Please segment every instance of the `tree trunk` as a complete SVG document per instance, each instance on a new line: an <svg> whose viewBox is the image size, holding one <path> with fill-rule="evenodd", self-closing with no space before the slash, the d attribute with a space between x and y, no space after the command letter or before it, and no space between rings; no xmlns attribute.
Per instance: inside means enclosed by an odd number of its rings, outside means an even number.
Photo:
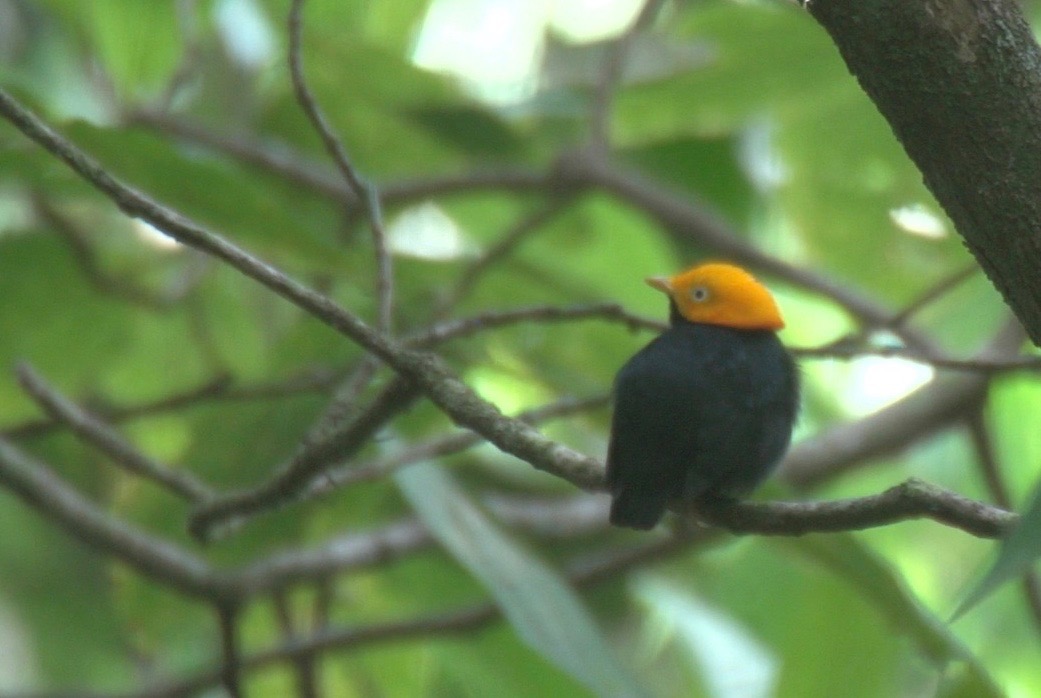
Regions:
<svg viewBox="0 0 1041 698"><path fill-rule="evenodd" d="M1041 345L1041 51L1015 0L810 0L805 4L814 18L828 31L852 73L888 122L986 273L1022 322L1035 344Z"/></svg>

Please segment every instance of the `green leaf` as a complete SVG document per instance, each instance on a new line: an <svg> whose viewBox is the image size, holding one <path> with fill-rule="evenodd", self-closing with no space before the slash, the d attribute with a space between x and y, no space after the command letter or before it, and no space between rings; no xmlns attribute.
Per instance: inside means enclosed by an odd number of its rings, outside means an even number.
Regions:
<svg viewBox="0 0 1041 698"><path fill-rule="evenodd" d="M0 694L11 695L11 686L26 686L32 681L69 686L91 685L98 688L126 689L126 676L132 676L132 664L126 652L126 637L114 611L108 568L104 559L65 534L4 492L0 497L0 513L6 530L12 533L0 538L0 617L5 625L0 641L7 642L10 633L28 646L31 661L13 676L0 674ZM17 647L3 644L0 655L17 654ZM0 672L6 663L0 658Z"/></svg>
<svg viewBox="0 0 1041 698"><path fill-rule="evenodd" d="M525 641L545 658L601 695L620 696L638 696L644 694L634 679L624 671L577 595L556 572L494 525L441 468L431 463L405 469L395 476L398 486L430 531L452 555L486 586L511 624Z"/></svg>
<svg viewBox="0 0 1041 698"><path fill-rule="evenodd" d="M1017 525L1002 543L995 561L979 582L971 589L951 620L956 620L978 604L1006 582L1021 576L1028 571L1041 554L1041 482L1039 482L1028 506Z"/></svg>
<svg viewBox="0 0 1041 698"><path fill-rule="evenodd" d="M94 2L70 4L68 7L81 13L79 20L89 33L95 47L115 85L131 95L144 91L148 92L159 90L175 69L182 50L180 34L177 30L178 22L176 3L160 2L138 2L122 0L95 0Z"/></svg>
<svg viewBox="0 0 1041 698"><path fill-rule="evenodd" d="M848 581L885 616L892 626L915 642L921 652L942 668L953 662L960 664L973 683L982 689L976 696L1003 696L1002 692L979 661L953 632L937 617L926 609L906 587L903 581L875 554L851 535L811 536L783 543L793 546L803 554L817 561Z"/></svg>
<svg viewBox="0 0 1041 698"><path fill-rule="evenodd" d="M132 186L139 188L163 204L265 255L278 255L283 267L294 261L329 269L341 270L350 263L331 230L334 213L327 202L219 159L200 157L155 134L135 129L95 127L84 122L73 122L64 127L64 132L114 174Z"/></svg>
<svg viewBox="0 0 1041 698"><path fill-rule="evenodd" d="M702 135L731 133L767 113L787 119L815 111L826 100L858 90L830 45L827 37L805 12L776 3L748 5L729 2L692 3L675 25L683 52L669 45L664 48L684 57L700 56L702 65L676 60L671 73L652 81L637 82L620 91L615 106L615 136L621 144L632 145L689 134Z"/></svg>

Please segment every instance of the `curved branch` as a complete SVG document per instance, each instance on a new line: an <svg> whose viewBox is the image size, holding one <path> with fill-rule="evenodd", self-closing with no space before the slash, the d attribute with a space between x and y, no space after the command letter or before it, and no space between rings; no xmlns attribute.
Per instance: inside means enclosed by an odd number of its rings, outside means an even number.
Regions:
<svg viewBox="0 0 1041 698"><path fill-rule="evenodd" d="M376 332L361 320L323 296L307 288L220 237L161 206L115 179L94 161L58 135L0 89L0 111L24 133L64 161L85 179L107 195L129 214L139 216L184 243L210 253L289 300L381 358L406 379L413 382L437 405L456 422L479 433L502 450L584 489L597 490L603 487L603 470L599 461L552 441L527 424L504 416L495 406L480 398L454 375L437 357L408 349ZM234 510L221 509L209 511L203 509L193 520L194 530L203 534L212 526L234 515ZM971 376L951 386L959 392L957 404L962 406L986 387L985 378ZM874 314L881 323L893 315L858 299L855 303L863 313ZM852 451L863 458L864 448L858 443ZM904 435L911 439L922 433L920 420L916 433ZM936 401L945 410L955 401ZM833 469L834 453L829 453L828 467ZM946 414L931 415L941 423ZM804 448L800 457L807 458Z"/></svg>
<svg viewBox="0 0 1041 698"><path fill-rule="evenodd" d="M209 487L189 472L175 470L144 455L111 428L60 394L28 365L19 365L16 370L19 381L27 393L56 420L66 423L75 434L95 447L130 472L153 481L189 501L198 502L213 496Z"/></svg>
<svg viewBox="0 0 1041 698"><path fill-rule="evenodd" d="M301 11L305 0L292 0L288 19L289 47L289 65L293 87L298 101L337 167L347 186L358 200L362 202L369 221L376 260L378 309L377 326L380 332L388 335L392 329L393 303L393 266L387 243L382 212L382 203L379 191L373 184L362 178L351 161L341 141L334 133L309 87L304 74L301 55L302 35Z"/></svg>
<svg viewBox="0 0 1041 698"><path fill-rule="evenodd" d="M380 428L393 416L406 408L415 400L418 392L414 383L395 376L370 405L353 419L304 444L275 476L255 486L214 497L200 505L189 519L189 531L198 538L204 540L212 538L215 525L231 529L244 522L245 518L259 511L273 508L290 500L302 490L331 462L349 458L365 445Z"/></svg>
<svg viewBox="0 0 1041 698"><path fill-rule="evenodd" d="M748 534L796 536L817 532L834 532L858 530L886 525L906 520L928 518L983 538L1001 538L1019 520L1017 514L967 498L917 479L910 479L879 494L860 498L815 502L714 502L693 510L694 515L734 533Z"/></svg>
<svg viewBox="0 0 1041 698"><path fill-rule="evenodd" d="M342 181L332 170L308 159L285 144L271 144L237 134L215 132L193 121L152 110L134 110L123 116L127 126L143 126L226 156L249 168L267 172L297 186L309 189L324 197L354 209L359 208L359 200L353 192L344 188ZM385 182L379 187L384 205L405 205L427 198L445 195L486 191L545 192L550 188L549 177L544 173L531 169L505 168L478 170L470 172L434 175Z"/></svg>

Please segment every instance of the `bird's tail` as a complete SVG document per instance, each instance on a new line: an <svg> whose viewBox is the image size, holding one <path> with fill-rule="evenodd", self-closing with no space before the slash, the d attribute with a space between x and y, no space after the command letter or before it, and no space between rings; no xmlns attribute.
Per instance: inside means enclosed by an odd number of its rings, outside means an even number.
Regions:
<svg viewBox="0 0 1041 698"><path fill-rule="evenodd" d="M663 516L666 504L665 498L642 492L624 491L614 497L610 512L610 524L641 530L648 530L654 527Z"/></svg>

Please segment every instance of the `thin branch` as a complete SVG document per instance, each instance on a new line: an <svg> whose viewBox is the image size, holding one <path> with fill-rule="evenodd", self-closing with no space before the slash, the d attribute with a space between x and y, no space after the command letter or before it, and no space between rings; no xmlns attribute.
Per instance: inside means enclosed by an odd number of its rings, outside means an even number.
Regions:
<svg viewBox="0 0 1041 698"><path fill-rule="evenodd" d="M480 603L455 610L395 621L332 629L244 657L240 664L240 671L249 671L279 663L332 651L340 651L374 644L415 640L433 636L440 637L477 630L499 619L502 611L493 603ZM634 566L665 558L683 551L715 534L704 529L689 529L673 535L656 539L635 547L612 550L598 559L573 563L568 572L569 582L578 587L585 587L617 579L618 574ZM132 696L154 698L181 698L195 695L220 682L220 669L215 667L188 678L166 684L154 685Z"/></svg>
<svg viewBox="0 0 1041 698"><path fill-rule="evenodd" d="M505 310L491 311L468 317L445 321L407 335L403 340L408 346L425 347L468 336L475 333L520 323L563 322L584 319L602 319L621 322L631 330L641 330L664 331L666 323L627 312L619 303L599 303L566 307L552 306L538 306Z"/></svg>
<svg viewBox="0 0 1041 698"><path fill-rule="evenodd" d="M284 644L290 644L296 641L299 636L295 621L289 593L283 590L275 593L272 600ZM318 698L318 689L315 668L315 656L299 656L293 663L293 669L296 680L297 694L301 698Z"/></svg>
<svg viewBox="0 0 1041 698"><path fill-rule="evenodd" d="M269 264L262 262L221 237L162 206L116 179L96 162L55 132L31 112L23 107L4 90L0 90L0 113L26 135L67 164L87 181L109 197L129 215L142 218L183 244L205 251L255 280L370 351L417 385L433 402L456 422L481 433L502 450L528 462L535 467L557 475L584 489L602 487L602 467L598 461L548 439L526 424L507 418L493 405L477 396L438 357L405 349L326 297L308 288Z"/></svg>
<svg viewBox="0 0 1041 698"><path fill-rule="evenodd" d="M238 698L242 695L239 678L239 670L242 664L240 657L236 628L237 610L236 603L216 603L216 608L220 630L219 634L222 652L222 659L220 672L222 685L227 692L230 698Z"/></svg>
<svg viewBox="0 0 1041 698"><path fill-rule="evenodd" d="M981 538L1001 538L1020 519L1015 513L968 498L916 479L911 479L876 495L850 499L816 502L716 502L703 504L691 513L734 533L749 534L795 536L818 532L836 532L867 529L913 519L928 518Z"/></svg>
<svg viewBox="0 0 1041 698"><path fill-rule="evenodd" d="M250 169L267 172L297 186L309 189L324 197L346 206L352 211L359 207L359 201L352 191L344 189L341 178L332 170L309 160L286 144L271 144L237 134L218 133L184 118L149 110L136 110L126 114L123 119L127 125L141 125L219 153L239 162ZM544 173L529 169L500 168L405 179L382 183L380 190L385 206L403 205L429 198L462 193L469 194L485 191L507 191L515 193L540 193L549 190L549 177Z"/></svg>
<svg viewBox="0 0 1041 698"><path fill-rule="evenodd" d="M454 286L438 304L437 309L432 315L436 318L442 318L472 292L473 288L489 269L512 253L527 238L558 215L570 205L571 198L567 196L553 199L535 211L520 218L508 228L498 241L486 250L459 275Z"/></svg>
<svg viewBox="0 0 1041 698"><path fill-rule="evenodd" d="M494 517L514 529L535 535L542 539L573 540L577 537L603 533L611 528L608 520L609 500L605 495L581 493L564 497L535 497L512 494L486 493L481 498L481 504L491 512Z"/></svg>
<svg viewBox="0 0 1041 698"><path fill-rule="evenodd" d="M281 593L296 584L334 579L335 575L383 566L433 544L433 538L418 519L409 517L366 530L354 531L331 539L313 548L305 549L295 548L275 553L227 573L237 591L244 599L270 593ZM494 516L508 527L545 538L567 539L608 529L606 498L600 495L580 494L560 498L538 499L493 494L482 497L482 503Z"/></svg>
<svg viewBox="0 0 1041 698"><path fill-rule="evenodd" d="M280 593L296 584L334 579L335 575L382 566L432 544L434 540L417 518L409 517L373 528L340 535L313 548L305 549L296 548L274 553L263 559L249 563L227 575L243 599L269 593ZM485 495L481 501L493 515L507 526L545 538L567 539L607 529L607 500L601 495L577 494L563 498L537 499L500 495Z"/></svg>
<svg viewBox="0 0 1041 698"><path fill-rule="evenodd" d="M304 0L292 0L288 21L289 43L289 64L292 81L297 100L315 129L348 187L363 204L368 215L377 265L378 329L382 334L389 334L392 326L393 307L393 273L391 256L388 249L383 219L381 198L378 189L371 183L362 178L352 163L341 141L334 133L307 84L302 63L302 30L301 13Z"/></svg>
<svg viewBox="0 0 1041 698"><path fill-rule="evenodd" d="M589 112L589 139L591 148L606 151L610 148L610 122L612 103L634 40L637 34L643 30L654 20L663 4L663 0L645 0L642 8L629 27L619 36L609 44Z"/></svg>
<svg viewBox="0 0 1041 698"><path fill-rule="evenodd" d="M480 435L468 430L461 430L412 445L396 453L381 457L359 465L350 465L338 470L329 471L313 481L310 489L302 496L304 500L324 495L335 489L351 485L380 479L407 465L452 455L473 447L485 441ZM539 424L545 421L605 406L609 403L610 395L605 394L582 399L566 398L518 414L515 419L531 424Z"/></svg>
<svg viewBox="0 0 1041 698"><path fill-rule="evenodd" d="M980 271L979 266L975 264L970 264L954 272L927 289L895 315L890 322L891 327L901 327L907 324L909 320L927 306L935 302Z"/></svg>
<svg viewBox="0 0 1041 698"><path fill-rule="evenodd" d="M792 348L790 352L801 358L821 358L854 359L866 356L904 359L942 369L974 373L991 374L1019 371L1041 371L1041 356L1016 356L1004 359L960 359L892 346L854 346L847 344L830 344L822 347L804 348Z"/></svg>
<svg viewBox="0 0 1041 698"><path fill-rule="evenodd" d="M150 480L191 502L200 502L213 495L209 487L188 472L175 470L144 455L110 427L69 400L52 387L28 365L22 364L16 370L19 381L28 394L56 420L63 422L80 438L91 444L129 472Z"/></svg>
<svg viewBox="0 0 1041 698"><path fill-rule="evenodd" d="M330 463L351 458L392 417L410 405L419 394L415 384L396 376L373 401L369 408L363 411L352 421L338 426L330 433L317 440L304 444L293 457L271 478L255 486L219 496L204 503L190 516L189 531L200 540L209 540L215 535L214 527L220 525L224 533L241 525L251 516L259 512L272 509L292 500Z"/></svg>
<svg viewBox="0 0 1041 698"><path fill-rule="evenodd" d="M41 195L35 194L31 197L35 212L48 227L67 244L72 256L88 283L98 292L150 310L166 310L182 300L202 277L198 275L192 282L184 284L174 293L162 294L139 284L129 277L113 276L103 269L97 254L88 241L84 232L77 227L74 222L62 214Z"/></svg>
<svg viewBox="0 0 1041 698"><path fill-rule="evenodd" d="M345 571L363 569L383 564L430 544L432 540L425 528L413 517L372 529L338 536L312 549L295 549L273 554L264 559L248 564L230 576L234 578L236 587L246 596L277 592L297 583L326 578Z"/></svg>
<svg viewBox="0 0 1041 698"><path fill-rule="evenodd" d="M295 548L275 553L227 574L234 582L234 587L244 599L268 593L279 593L297 584L334 578L338 574L385 565L419 549L433 545L433 539L422 523L412 516L368 529L336 537L312 548ZM500 495L482 496L482 501L492 514L509 526L543 538L570 538L595 532L604 532L608 526L606 498L600 495L578 494L561 498L537 499Z"/></svg>
<svg viewBox="0 0 1041 698"><path fill-rule="evenodd" d="M989 374L973 372L942 375L888 407L853 422L840 424L794 445L783 462L780 475L789 485L799 489L807 489L844 471L870 463L869 459L896 452L940 429L959 422L985 399L990 381ZM974 358L983 361L1001 361L1017 355L1025 337L1021 325L1011 317Z"/></svg>
<svg viewBox="0 0 1041 698"><path fill-rule="evenodd" d="M109 422L121 422L179 410L212 401L247 401L275 399L303 394L327 391L332 382L333 372L327 369L315 369L286 379L235 387L229 375L220 375L196 387L164 397L135 404L116 404L104 398L90 398L87 402L90 412ZM0 436L16 439L43 436L68 425L64 422L49 418L31 420L0 430Z"/></svg>
<svg viewBox="0 0 1041 698"><path fill-rule="evenodd" d="M215 152L238 162L248 169L266 172L297 186L308 189L341 205L354 206L359 201L353 192L344 188L342 179L333 169L311 161L285 144L272 144L237 133L219 133L189 119L156 110L140 108L123 114L123 122L128 126L142 126L172 137Z"/></svg>
<svg viewBox="0 0 1041 698"><path fill-rule="evenodd" d="M48 520L58 524L72 537L116 558L147 577L190 596L212 601L225 600L232 597L232 590L224 578L213 570L207 562L165 540L140 530L128 523L117 519L85 498L42 463L30 457L4 439L0 439L0 483Z"/></svg>
<svg viewBox="0 0 1041 698"><path fill-rule="evenodd" d="M811 351L827 352L831 350L838 352L852 351L854 347L864 346L874 332L885 329L896 330L898 334L907 329L912 318L924 308L940 299L960 284L972 276L979 268L975 265L970 265L953 273L926 289L895 314L883 325L862 324L859 328L834 340L827 345ZM919 353L924 353L919 349Z"/></svg>

